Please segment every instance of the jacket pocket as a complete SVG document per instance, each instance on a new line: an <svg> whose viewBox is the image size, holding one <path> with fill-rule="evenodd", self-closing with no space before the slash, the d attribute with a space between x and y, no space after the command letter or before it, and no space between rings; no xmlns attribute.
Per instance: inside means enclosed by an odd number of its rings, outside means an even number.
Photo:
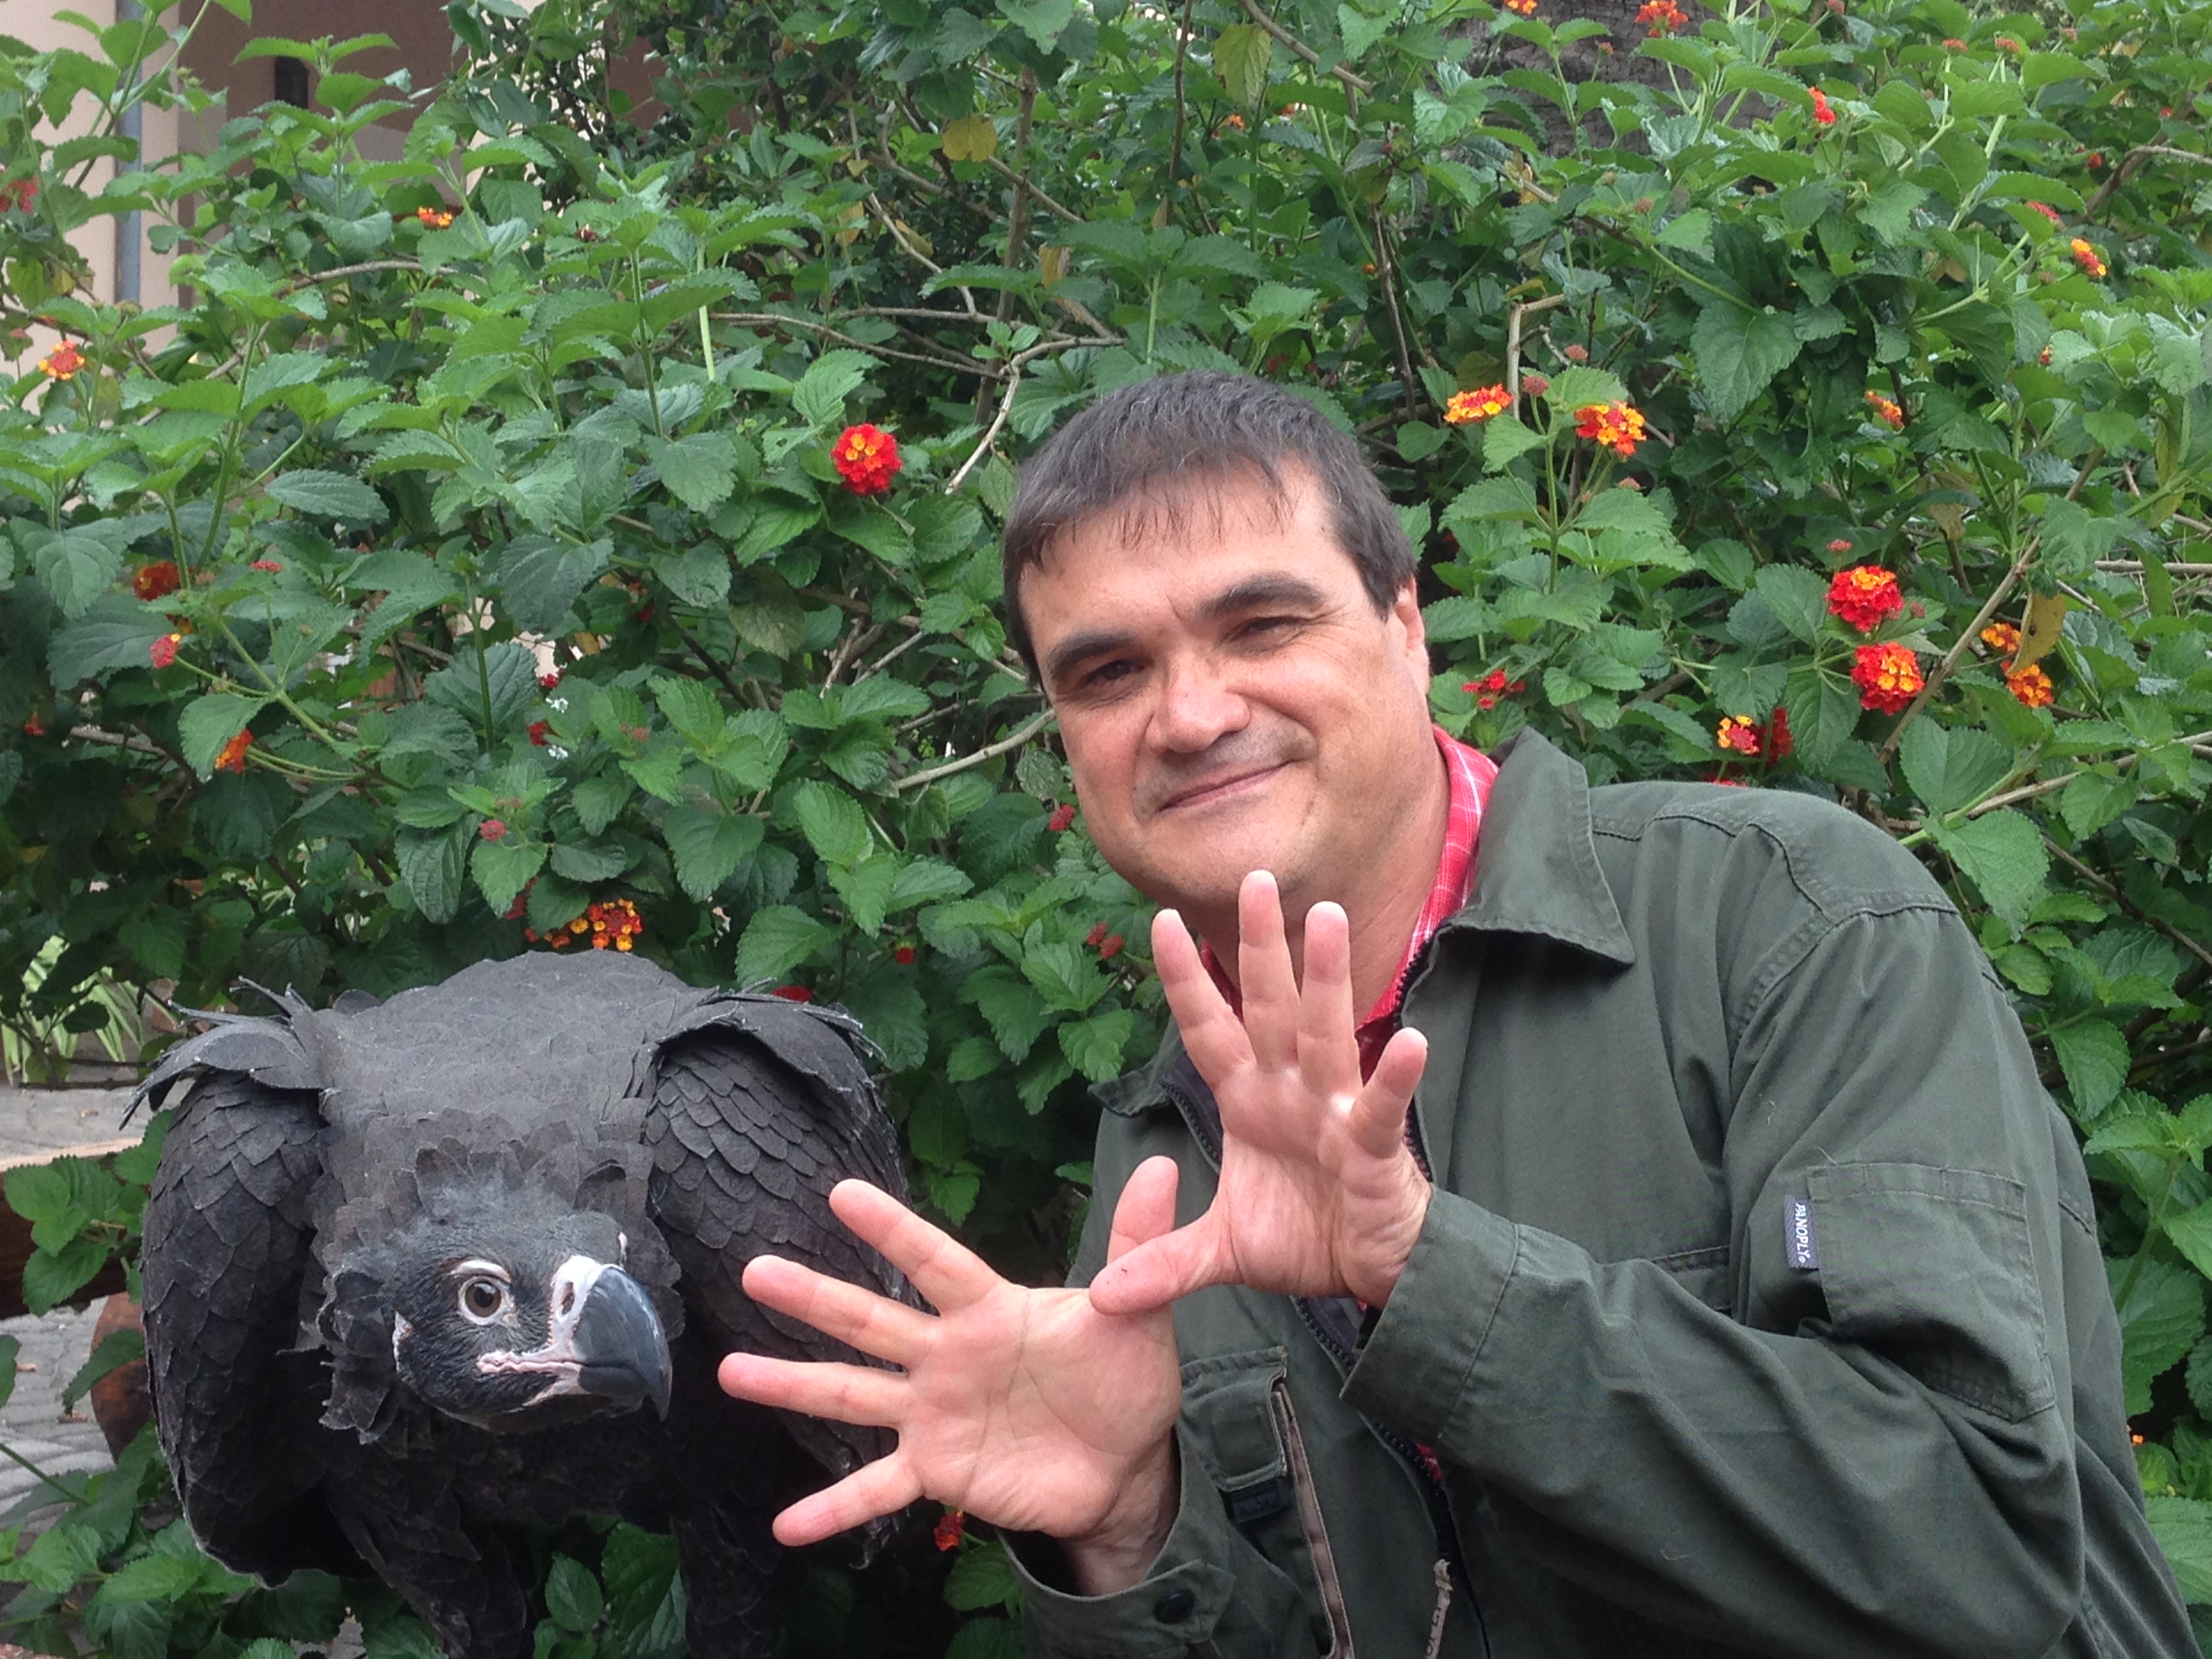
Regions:
<svg viewBox="0 0 2212 1659"><path fill-rule="evenodd" d="M1284 1349L1273 1348L1190 1362L1182 1368L1184 1423L1206 1476L1221 1493L1229 1516L1262 1553L1289 1577L1305 1601L1316 1647L1330 1659L1354 1659L1346 1607L1313 1478L1290 1401Z"/></svg>
<svg viewBox="0 0 2212 1659"><path fill-rule="evenodd" d="M2045 1338L2045 1310L2032 1249L2025 1187L2003 1176L1919 1164L1870 1163L1820 1165L1808 1172L1813 1254L1835 1334L1893 1361L1932 1389L2011 1422L2021 1420L2053 1405L2057 1389Z"/></svg>

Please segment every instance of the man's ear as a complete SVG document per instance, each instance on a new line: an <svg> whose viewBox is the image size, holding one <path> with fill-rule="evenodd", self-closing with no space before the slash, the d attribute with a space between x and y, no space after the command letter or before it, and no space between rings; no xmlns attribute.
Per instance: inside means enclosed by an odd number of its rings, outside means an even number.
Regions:
<svg viewBox="0 0 2212 1659"><path fill-rule="evenodd" d="M1398 590L1388 615L1405 629L1405 653L1425 688L1432 671L1428 656L1425 623L1418 597L1416 579L1409 576Z"/></svg>

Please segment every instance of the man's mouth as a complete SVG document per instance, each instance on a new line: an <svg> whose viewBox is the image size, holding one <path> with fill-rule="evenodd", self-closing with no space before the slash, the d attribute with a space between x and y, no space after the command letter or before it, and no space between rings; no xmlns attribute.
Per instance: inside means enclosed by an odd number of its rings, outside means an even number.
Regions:
<svg viewBox="0 0 2212 1659"><path fill-rule="evenodd" d="M1279 763L1242 769L1188 785L1167 796L1160 804L1160 811L1205 806L1226 799L1274 775L1289 763Z"/></svg>

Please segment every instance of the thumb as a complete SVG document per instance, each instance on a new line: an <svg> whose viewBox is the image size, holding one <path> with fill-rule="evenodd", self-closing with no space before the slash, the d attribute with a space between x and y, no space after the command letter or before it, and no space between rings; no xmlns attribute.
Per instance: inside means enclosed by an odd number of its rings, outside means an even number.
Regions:
<svg viewBox="0 0 2212 1659"><path fill-rule="evenodd" d="M1134 1247L1170 1231L1174 1224L1176 1199L1179 1185L1179 1168L1170 1156L1161 1155L1145 1160L1128 1178L1115 1211L1107 1253L1109 1264L1119 1260Z"/></svg>
<svg viewBox="0 0 2212 1659"><path fill-rule="evenodd" d="M1224 1231L1211 1210L1188 1226L1134 1244L1101 1269L1090 1285L1091 1305L1101 1314L1121 1316L1155 1311L1190 1291L1237 1279L1236 1265Z"/></svg>

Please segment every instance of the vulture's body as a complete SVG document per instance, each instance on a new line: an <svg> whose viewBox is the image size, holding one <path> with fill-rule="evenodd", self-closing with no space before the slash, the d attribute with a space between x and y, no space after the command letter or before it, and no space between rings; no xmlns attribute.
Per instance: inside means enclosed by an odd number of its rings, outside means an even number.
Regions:
<svg viewBox="0 0 2212 1659"><path fill-rule="evenodd" d="M582 1513L614 1513L677 1536L685 1576L691 1651L701 1659L769 1652L783 1555L768 1530L775 1507L887 1449L883 1432L775 1414L722 1396L713 1378L720 1355L735 1347L794 1358L853 1358L827 1339L750 1303L738 1284L744 1262L769 1250L893 1295L911 1296L896 1273L833 1220L826 1194L848 1175L903 1191L896 1144L866 1075L849 1021L774 999L699 990L630 957L601 953L478 964L441 985L328 1013L288 1003L283 1019L228 1018L170 1053L144 1091L196 1074L169 1133L145 1216L144 1315L158 1426L191 1528L217 1559L275 1581L298 1569L375 1570L422 1614L453 1659L521 1659L532 1649L517 1529Z"/></svg>

